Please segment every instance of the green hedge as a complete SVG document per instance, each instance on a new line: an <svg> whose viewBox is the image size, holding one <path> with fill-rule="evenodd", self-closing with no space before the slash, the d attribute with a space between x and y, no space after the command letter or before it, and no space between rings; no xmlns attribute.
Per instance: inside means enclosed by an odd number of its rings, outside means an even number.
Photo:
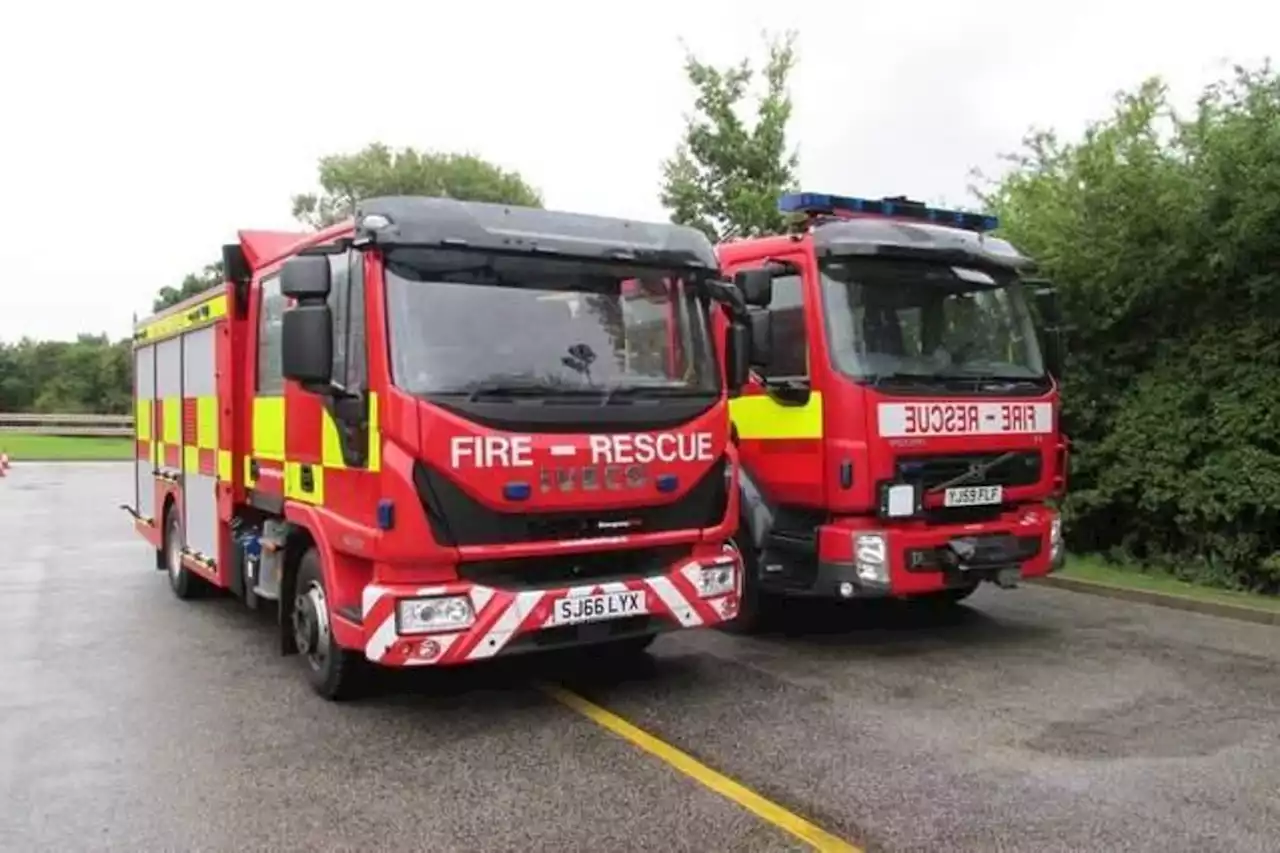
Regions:
<svg viewBox="0 0 1280 853"><path fill-rule="evenodd" d="M1063 419L1073 443L1070 493L1066 502L1068 544L1073 550L1171 567L1186 578L1269 592L1280 592L1280 78L1265 67L1237 73L1208 88L1189 115L1177 114L1158 80L1118 97L1113 116L1090 127L1081 139L1067 144L1044 132L1030 136L1009 172L985 198L1002 218L1002 235L1038 257L1059 288L1069 331Z"/></svg>

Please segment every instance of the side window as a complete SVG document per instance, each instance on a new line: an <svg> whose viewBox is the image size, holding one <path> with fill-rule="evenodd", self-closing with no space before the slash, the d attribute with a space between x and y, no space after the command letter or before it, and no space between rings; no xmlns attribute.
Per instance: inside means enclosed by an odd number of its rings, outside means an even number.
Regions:
<svg viewBox="0 0 1280 853"><path fill-rule="evenodd" d="M277 274L262 280L260 285L261 305L258 322L257 381L256 393L260 396L281 396L285 392L282 370L282 319L287 299L279 292L279 279Z"/></svg>
<svg viewBox="0 0 1280 853"><path fill-rule="evenodd" d="M777 277L773 281L773 291L769 309L773 316L773 355L770 375L795 378L808 377L808 346L805 321L802 277L797 274Z"/></svg>
<svg viewBox="0 0 1280 853"><path fill-rule="evenodd" d="M333 379L347 389L354 391L364 389L367 377L367 367L365 343L363 257L359 252L349 251L342 255L330 256L331 284L329 303L333 319Z"/></svg>

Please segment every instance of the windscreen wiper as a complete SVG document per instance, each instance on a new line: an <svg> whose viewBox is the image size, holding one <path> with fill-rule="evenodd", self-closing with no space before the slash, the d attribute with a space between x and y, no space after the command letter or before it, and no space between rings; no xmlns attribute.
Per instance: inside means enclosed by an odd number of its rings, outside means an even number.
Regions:
<svg viewBox="0 0 1280 853"><path fill-rule="evenodd" d="M588 388L562 388L550 385L534 383L523 383L495 380L476 383L455 393L467 393L467 402L475 402L481 399L492 399L496 400L509 399L544 400L568 397L597 397L600 390Z"/></svg>
<svg viewBox="0 0 1280 853"><path fill-rule="evenodd" d="M646 397L659 398L708 396L713 392L685 386L651 385L618 385L610 388L605 392L601 400L601 405L605 406L624 398L629 404L638 398L642 399Z"/></svg>

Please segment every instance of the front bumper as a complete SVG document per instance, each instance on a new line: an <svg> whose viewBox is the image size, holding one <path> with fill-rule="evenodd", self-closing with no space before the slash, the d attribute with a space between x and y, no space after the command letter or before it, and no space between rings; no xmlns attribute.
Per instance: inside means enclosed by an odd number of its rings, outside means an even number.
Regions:
<svg viewBox="0 0 1280 853"><path fill-rule="evenodd" d="M840 519L819 531L819 555L813 584L801 593L824 597L865 597L910 596L966 587L980 581L1007 582L1043 576L1060 569L1065 558L1058 513L1043 505L1015 508L988 522L943 525L878 523L875 519L858 518ZM878 552L884 556L879 570L858 557ZM881 542L883 548L859 549L860 536Z"/></svg>
<svg viewBox="0 0 1280 853"><path fill-rule="evenodd" d="M590 644L681 629L717 625L737 616L742 582L742 557L728 545L721 552L687 558L662 573L644 577L548 588L507 589L461 580L432 586L371 584L363 590L364 653L368 660L386 666L458 665L518 653ZM396 600L439 596L467 596L475 619L467 628L426 633L399 633ZM614 616L577 617L580 608L556 603L613 593L638 593L628 599L642 602L640 609L628 608ZM699 592L698 579L704 568L727 567L734 573L731 591L703 597ZM574 614L565 619L565 609Z"/></svg>

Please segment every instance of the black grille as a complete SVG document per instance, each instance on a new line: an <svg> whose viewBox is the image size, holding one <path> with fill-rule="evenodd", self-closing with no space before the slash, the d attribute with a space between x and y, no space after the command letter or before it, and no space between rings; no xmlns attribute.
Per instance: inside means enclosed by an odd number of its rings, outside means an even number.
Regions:
<svg viewBox="0 0 1280 853"><path fill-rule="evenodd" d="M491 509L471 498L447 475L420 462L415 463L414 482L436 541L444 545L480 545L588 538L619 532L636 534L717 526L723 521L729 503L725 477L726 459L722 456L684 497L669 504L612 510L580 510L568 512L530 512L526 510L503 512Z"/></svg>
<svg viewBox="0 0 1280 853"><path fill-rule="evenodd" d="M975 465L985 465L1006 454L1002 452L948 455L929 455L899 456L895 461L895 473L897 481L919 484L926 491L965 474ZM1042 454L1037 451L1016 451L1008 458L988 471L980 478L964 482L965 486L974 485L1028 486L1036 484L1041 479L1042 465Z"/></svg>
<svg viewBox="0 0 1280 853"><path fill-rule="evenodd" d="M457 570L460 577L469 581L501 589L529 589L550 588L645 577L662 573L678 560L691 554L691 545L605 551L576 554L557 554L544 556L460 563Z"/></svg>

